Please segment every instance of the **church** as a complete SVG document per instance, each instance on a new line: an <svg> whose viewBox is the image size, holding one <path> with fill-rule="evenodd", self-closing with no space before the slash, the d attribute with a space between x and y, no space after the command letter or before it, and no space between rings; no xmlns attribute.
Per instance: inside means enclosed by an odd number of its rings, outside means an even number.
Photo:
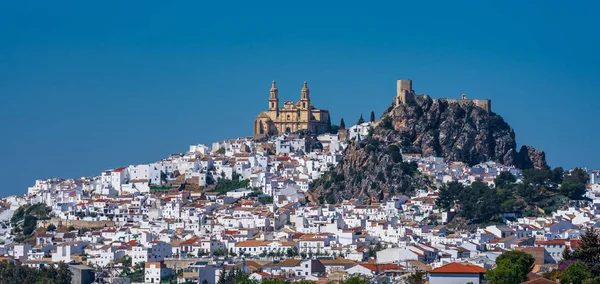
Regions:
<svg viewBox="0 0 600 284"><path fill-rule="evenodd" d="M319 134L329 131L329 110L316 109L311 103L310 98L310 93L305 80L300 96L300 100L295 103L291 101L285 101L283 108L279 108L279 104L278 89L274 80L270 90L269 104L268 111L261 112L255 119L254 128L254 137L259 138L287 133L293 133L302 130L306 130L312 133Z"/></svg>

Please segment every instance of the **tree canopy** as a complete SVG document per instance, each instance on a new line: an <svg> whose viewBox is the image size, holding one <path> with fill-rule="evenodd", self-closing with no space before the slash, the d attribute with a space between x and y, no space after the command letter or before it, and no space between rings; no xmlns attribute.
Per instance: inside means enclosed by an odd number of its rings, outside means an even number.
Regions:
<svg viewBox="0 0 600 284"><path fill-rule="evenodd" d="M503 253L496 260L496 268L486 271L486 280L491 284L507 284L524 282L528 280L527 274L532 271L535 261L534 257L522 251L514 250Z"/></svg>
<svg viewBox="0 0 600 284"><path fill-rule="evenodd" d="M2 261L0 264L0 283L36 284L40 283L49 284L71 284L72 276L67 264L61 262L55 267L52 265L47 266L40 269L36 269L21 265L20 263L15 264L15 263L8 261ZM3 280L7 280L9 282L3 282Z"/></svg>
<svg viewBox="0 0 600 284"><path fill-rule="evenodd" d="M357 123L357 124L361 124L365 122L362 113L361 115Z"/></svg>
<svg viewBox="0 0 600 284"><path fill-rule="evenodd" d="M587 181L587 173L579 168L565 174L561 167L553 170L539 169L529 169L523 170L523 176L521 182L517 182L516 177L509 172L502 172L494 180L494 187L490 187L486 184L478 181L466 186L458 182L449 182L440 187L437 205L443 210L455 209L460 217L463 217L473 223L483 223L500 221L503 213L514 213L518 216L533 216L553 213L569 200L576 200L585 199L586 185L581 181Z"/></svg>

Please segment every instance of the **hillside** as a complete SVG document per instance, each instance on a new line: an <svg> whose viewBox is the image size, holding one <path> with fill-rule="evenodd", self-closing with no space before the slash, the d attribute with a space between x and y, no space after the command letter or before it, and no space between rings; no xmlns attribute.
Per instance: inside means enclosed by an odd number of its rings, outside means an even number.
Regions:
<svg viewBox="0 0 600 284"><path fill-rule="evenodd" d="M450 161L461 161L471 165L489 161L493 161L522 168L548 169L544 152L529 146L524 146L517 152L514 130L499 115L485 110L471 102L462 103L450 102L444 99L432 99L428 96L417 96L416 100L409 104L391 105L383 114L369 136L360 141L353 141L344 152L344 161L314 183L313 194L322 202L332 203L351 198L358 198L366 200L382 200L385 195L398 193L411 194L413 190L427 185L427 180L416 171L416 166L402 161L401 148L404 153L418 153L424 156L438 156Z"/></svg>

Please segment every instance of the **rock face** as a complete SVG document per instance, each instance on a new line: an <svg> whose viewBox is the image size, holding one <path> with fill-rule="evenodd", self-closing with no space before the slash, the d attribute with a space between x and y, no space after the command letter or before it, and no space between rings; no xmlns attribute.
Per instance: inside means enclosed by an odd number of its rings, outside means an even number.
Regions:
<svg viewBox="0 0 600 284"><path fill-rule="evenodd" d="M487 161L495 161L507 165L527 167L546 168L545 154L540 151L534 151L532 146L524 146L521 150L525 153L517 153L514 130L504 121L502 117L494 113L489 113L471 102L449 102L444 99L432 99L427 96L418 96L416 102L389 107L383 116L383 120L391 120L392 127L401 134L400 144L406 153L420 153L424 156L436 156L443 157L447 160L462 161L471 165ZM523 159L517 161L518 157Z"/></svg>
<svg viewBox="0 0 600 284"><path fill-rule="evenodd" d="M393 143L400 137L397 132L379 128L374 131L373 137L351 143L345 151L344 159L338 166L315 182L313 186L313 194L322 203L338 203L345 199L359 199L365 202L381 200L387 195L399 193L406 194L413 193L415 188L425 185L425 180L418 172L414 163L412 165L402 161L400 147Z"/></svg>
<svg viewBox="0 0 600 284"><path fill-rule="evenodd" d="M545 156L545 152L540 150L535 149L533 146L523 145L517 155L516 162L516 166L522 169L530 168L545 169L549 168L546 162Z"/></svg>
<svg viewBox="0 0 600 284"><path fill-rule="evenodd" d="M513 165L523 168L547 168L544 151L535 150L532 146L524 146L517 153L514 130L500 116L486 111L471 102L449 102L443 99L432 99L427 96L418 96L415 102L389 107L378 122L370 137L366 137L361 141L353 141L345 151L343 160L338 166L313 184L313 194L322 202L339 202L344 199L358 198L365 200L382 200L387 194L411 194L415 188L426 186L427 180L417 172L416 166L402 161L400 149L407 153L419 153L425 156L438 156L450 161L460 161L473 165L488 161L494 161L507 165Z"/></svg>

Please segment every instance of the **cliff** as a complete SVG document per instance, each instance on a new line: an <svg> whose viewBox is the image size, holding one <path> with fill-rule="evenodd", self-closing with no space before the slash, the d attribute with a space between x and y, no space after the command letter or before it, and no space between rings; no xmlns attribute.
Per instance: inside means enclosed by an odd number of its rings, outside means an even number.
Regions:
<svg viewBox="0 0 600 284"><path fill-rule="evenodd" d="M400 134L399 142L405 153L419 153L425 156L439 156L451 161L461 161L472 165L487 161L495 161L507 165L513 165L523 168L547 168L544 152L536 150L531 146L524 145L518 152L513 129L504 121L502 117L492 112L488 112L471 102L449 102L444 99L433 99L428 96L417 96L415 102L409 104L391 105L383 115L382 123L391 124Z"/></svg>
<svg viewBox="0 0 600 284"><path fill-rule="evenodd" d="M381 200L385 195L398 193L405 194L412 194L415 188L419 188L427 185L427 180L417 172L416 166L402 161L400 149L405 153L417 153L427 156L443 157L450 161L461 161L471 165L489 161L526 168L547 168L544 151L535 150L532 146L524 146L517 152L514 130L499 115L485 110L470 101L453 102L443 99L432 99L427 96L417 96L414 102L390 106L384 113L369 136L360 141L353 141L345 151L343 162L312 185L314 194L322 202L338 202L344 199L357 198L365 200Z"/></svg>
<svg viewBox="0 0 600 284"><path fill-rule="evenodd" d="M383 200L387 195L400 194L412 194L416 188L420 188L426 185L426 179L417 172L416 164L410 164L402 161L400 148L391 141L398 138L397 133L380 128L376 130L372 137L361 141L353 141L345 151L344 158L340 164L317 180L313 186L313 193L321 203L338 203L345 199L359 199L365 202Z"/></svg>

